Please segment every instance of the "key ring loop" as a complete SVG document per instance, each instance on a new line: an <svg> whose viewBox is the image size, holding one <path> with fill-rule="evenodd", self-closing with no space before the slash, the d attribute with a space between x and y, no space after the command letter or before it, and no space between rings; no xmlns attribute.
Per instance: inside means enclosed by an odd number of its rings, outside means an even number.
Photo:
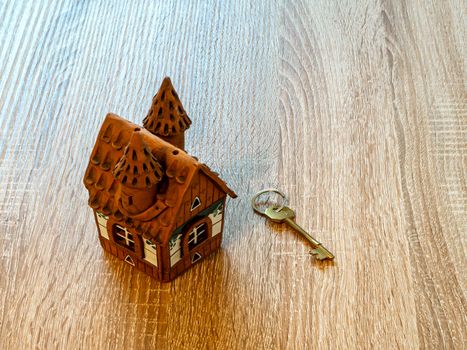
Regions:
<svg viewBox="0 0 467 350"><path fill-rule="evenodd" d="M288 200L285 194L279 190L274 188L268 188L260 191L256 193L253 197L251 201L252 208L258 213L265 216L265 212L261 211L258 207L256 201L259 196L270 192L278 194L282 197L284 201L282 205L280 205L278 209L275 210L278 211L282 210L285 205L286 205Z"/></svg>

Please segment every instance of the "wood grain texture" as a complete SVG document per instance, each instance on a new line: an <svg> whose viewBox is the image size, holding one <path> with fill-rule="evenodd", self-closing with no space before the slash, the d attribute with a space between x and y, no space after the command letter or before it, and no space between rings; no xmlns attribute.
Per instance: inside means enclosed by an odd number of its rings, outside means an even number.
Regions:
<svg viewBox="0 0 467 350"><path fill-rule="evenodd" d="M463 349L466 343L467 113L465 62L466 10L463 1L303 1L297 0L216 2L212 1L28 1L0 1L0 314L0 349L394 349ZM222 249L170 284L160 284L101 250L86 193L81 181L97 132L107 111L113 112L140 124L164 75L170 75L193 124L186 135L187 150L217 170L240 197L228 202ZM285 227L274 225L253 214L248 202L252 194L265 186L277 186L287 193L300 223L335 253L336 263L318 264L308 256L306 242Z"/></svg>

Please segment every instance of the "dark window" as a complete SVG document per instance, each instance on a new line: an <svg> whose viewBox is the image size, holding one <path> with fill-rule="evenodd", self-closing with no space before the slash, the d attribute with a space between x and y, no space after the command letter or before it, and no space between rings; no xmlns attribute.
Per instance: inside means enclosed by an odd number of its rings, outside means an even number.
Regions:
<svg viewBox="0 0 467 350"><path fill-rule="evenodd" d="M200 255L197 251L196 254L195 252L192 258L192 263L194 263L198 261L202 258L201 253Z"/></svg>
<svg viewBox="0 0 467 350"><path fill-rule="evenodd" d="M195 197L195 199L194 199L192 204L191 207L190 211L192 211L201 205L201 201L200 201L199 197Z"/></svg>
<svg viewBox="0 0 467 350"><path fill-rule="evenodd" d="M189 234L188 239L188 246L189 250L193 249L194 248L203 242L208 238L208 227L206 223L201 223L203 224L198 225L195 227L193 229Z"/></svg>
<svg viewBox="0 0 467 350"><path fill-rule="evenodd" d="M125 228L121 226L117 225L115 225L113 230L115 242L133 251L135 251L135 243L134 238L132 233L131 233Z"/></svg>

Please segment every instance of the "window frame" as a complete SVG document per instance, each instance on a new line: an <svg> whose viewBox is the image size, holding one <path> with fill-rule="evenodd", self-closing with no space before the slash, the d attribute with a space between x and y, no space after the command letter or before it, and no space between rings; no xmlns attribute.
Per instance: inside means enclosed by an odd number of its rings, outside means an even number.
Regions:
<svg viewBox="0 0 467 350"><path fill-rule="evenodd" d="M136 253L136 247L137 243L136 242L137 240L136 235L131 232L125 227L118 224L114 224L112 228L112 237L114 242L120 246L125 248L131 251ZM120 234L120 232L124 232L124 235ZM131 238L128 236L131 235Z"/></svg>
<svg viewBox="0 0 467 350"><path fill-rule="evenodd" d="M183 251L188 253L196 251L199 248L203 246L209 242L212 237L212 226L211 221L208 217L204 217L194 223L187 229L183 235ZM206 238L201 241L194 246L190 248L189 246L190 236L193 231L202 225L206 225Z"/></svg>
<svg viewBox="0 0 467 350"><path fill-rule="evenodd" d="M208 239L208 227L207 223L203 222L202 221L199 225L195 225L189 233L188 231L187 245L188 243L188 250L190 251L194 249L198 246L200 245ZM194 243L191 247L190 245L194 240ZM197 240L201 239L199 242ZM203 235L203 237L200 236Z"/></svg>

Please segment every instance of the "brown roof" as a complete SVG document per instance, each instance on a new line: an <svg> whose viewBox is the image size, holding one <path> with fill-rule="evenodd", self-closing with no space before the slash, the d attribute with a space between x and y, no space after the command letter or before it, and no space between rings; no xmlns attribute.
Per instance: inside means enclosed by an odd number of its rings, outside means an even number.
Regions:
<svg viewBox="0 0 467 350"><path fill-rule="evenodd" d="M149 188L157 184L161 180L163 173L162 168L158 161L149 148L142 139L140 129L136 129L133 133L128 144L125 148L122 157L120 158L113 171L114 177L123 184L135 188L141 188L139 189Z"/></svg>
<svg viewBox="0 0 467 350"><path fill-rule="evenodd" d="M206 165L199 162L187 153L134 124L113 114L108 114L99 132L84 178L84 183L89 192L89 205L93 208L124 222L127 226L135 228L136 233L163 243L168 242L171 232L173 231L178 211L182 204L183 196L186 190L190 187L191 179L197 171L201 171L207 176L224 192L233 198L237 195L212 171ZM120 184L111 171L118 171L116 166L124 157L124 152L133 134L139 135L139 140L133 140L140 151L149 150L154 159L163 164L168 181L167 190L162 194L158 194L156 203L144 212L130 217L125 215L119 209L116 194L119 189ZM141 162L138 166L144 167Z"/></svg>
<svg viewBox="0 0 467 350"><path fill-rule="evenodd" d="M143 121L143 127L156 135L163 136L170 136L182 133L187 129L188 129L192 122L187 115L169 77L165 77L156 95L154 96L151 107L147 115Z"/></svg>

